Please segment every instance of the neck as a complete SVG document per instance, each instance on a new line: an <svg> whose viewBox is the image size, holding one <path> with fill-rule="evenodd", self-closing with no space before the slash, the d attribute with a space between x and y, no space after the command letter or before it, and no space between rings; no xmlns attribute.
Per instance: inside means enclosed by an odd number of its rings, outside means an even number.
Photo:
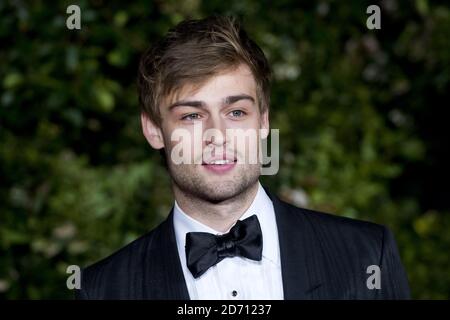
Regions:
<svg viewBox="0 0 450 320"><path fill-rule="evenodd" d="M249 208L257 193L259 185L257 181L254 185L248 188L243 192L231 198L222 201L218 203L213 203L186 193L181 190L173 183L173 190L175 198L180 208L189 216L207 226L219 232L227 232L244 213Z"/></svg>

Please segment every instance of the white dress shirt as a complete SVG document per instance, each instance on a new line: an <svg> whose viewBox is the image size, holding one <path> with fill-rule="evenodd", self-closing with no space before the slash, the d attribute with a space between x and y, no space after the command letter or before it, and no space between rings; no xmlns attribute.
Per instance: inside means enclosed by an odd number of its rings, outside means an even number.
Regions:
<svg viewBox="0 0 450 320"><path fill-rule="evenodd" d="M257 215L262 231L263 242L262 261L256 261L241 257L227 257L214 266L208 269L203 275L196 279L192 275L186 265L185 241L187 232L208 232L216 235L223 234L203 224L184 213L175 200L173 219L178 251L190 299L195 300L208 300L212 299L223 300L229 299L244 300L258 299L265 300L278 300L283 299L283 289L278 234L274 209L272 202L260 184L254 200L246 212L241 216L240 221L253 215Z"/></svg>

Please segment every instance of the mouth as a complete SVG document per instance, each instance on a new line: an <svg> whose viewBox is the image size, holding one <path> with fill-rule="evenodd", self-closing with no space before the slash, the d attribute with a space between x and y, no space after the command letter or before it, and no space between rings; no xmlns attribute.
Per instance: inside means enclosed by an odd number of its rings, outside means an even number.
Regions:
<svg viewBox="0 0 450 320"><path fill-rule="evenodd" d="M236 160L226 159L215 159L217 160L212 160L208 162L204 162L203 165L224 165L234 163L236 162Z"/></svg>
<svg viewBox="0 0 450 320"><path fill-rule="evenodd" d="M235 167L237 160L235 159L214 159L216 160L212 160L205 162L202 163L202 167L203 167L209 171L210 171L217 174L223 174L230 171Z"/></svg>

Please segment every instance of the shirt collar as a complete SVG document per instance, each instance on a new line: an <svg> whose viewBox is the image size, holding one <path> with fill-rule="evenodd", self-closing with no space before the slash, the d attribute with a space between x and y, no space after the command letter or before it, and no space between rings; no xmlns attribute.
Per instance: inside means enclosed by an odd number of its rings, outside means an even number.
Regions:
<svg viewBox="0 0 450 320"><path fill-rule="evenodd" d="M278 231L277 230L275 214L272 202L259 182L258 185L258 191L253 201L249 207L239 219L239 220L243 220L253 215L257 215L261 227L263 238L263 249L262 256L278 265L280 264L279 253ZM185 260L185 250L184 252L186 233L191 232L208 232L216 235L222 233L215 230L194 219L188 215L181 209L175 200L174 209L174 226L179 252L179 254L183 256L183 260Z"/></svg>

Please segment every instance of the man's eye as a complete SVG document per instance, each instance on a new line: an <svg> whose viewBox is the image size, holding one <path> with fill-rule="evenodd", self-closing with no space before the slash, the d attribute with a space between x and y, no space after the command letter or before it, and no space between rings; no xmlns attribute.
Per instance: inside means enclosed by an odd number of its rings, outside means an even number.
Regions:
<svg viewBox="0 0 450 320"><path fill-rule="evenodd" d="M192 113L194 114L189 114L185 116L184 116L180 119L185 120L186 120L190 121L199 119L200 117L200 115L196 113Z"/></svg>
<svg viewBox="0 0 450 320"><path fill-rule="evenodd" d="M234 117L241 117L245 115L245 112L241 110L234 110L231 112L229 113Z"/></svg>

